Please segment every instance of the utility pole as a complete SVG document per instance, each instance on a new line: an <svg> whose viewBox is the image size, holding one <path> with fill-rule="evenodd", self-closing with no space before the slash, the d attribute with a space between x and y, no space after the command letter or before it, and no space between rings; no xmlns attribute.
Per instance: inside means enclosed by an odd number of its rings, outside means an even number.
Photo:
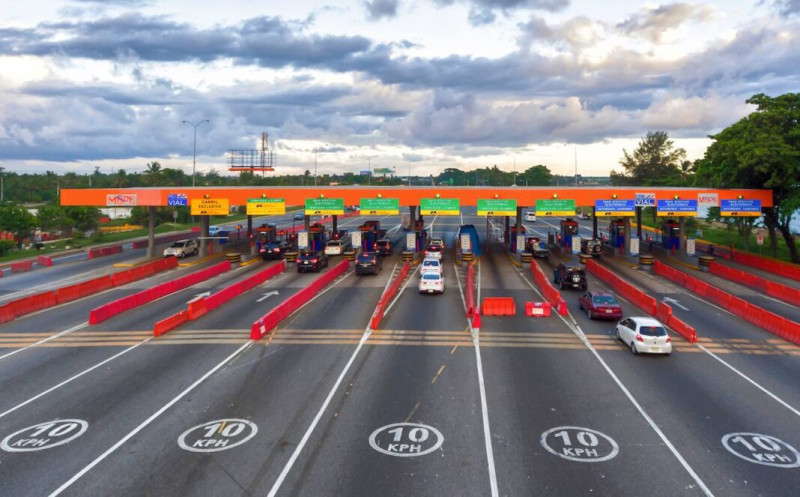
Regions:
<svg viewBox="0 0 800 497"><path fill-rule="evenodd" d="M577 146L574 146L574 153L575 173L575 184L576 188L578 186L577 159Z"/></svg>
<svg viewBox="0 0 800 497"><path fill-rule="evenodd" d="M193 150L193 159L192 182L192 186L195 187L195 181L196 159L196 133L197 127L205 123L210 123L210 120L206 119L196 123L196 124L192 122L187 120L183 120L182 123L191 125L194 129Z"/></svg>

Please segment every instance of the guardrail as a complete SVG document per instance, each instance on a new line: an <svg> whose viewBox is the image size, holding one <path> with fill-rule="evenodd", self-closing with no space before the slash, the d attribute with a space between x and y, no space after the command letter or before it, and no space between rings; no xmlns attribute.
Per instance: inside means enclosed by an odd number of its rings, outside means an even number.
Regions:
<svg viewBox="0 0 800 497"><path fill-rule="evenodd" d="M374 330L378 328L383 317L386 307L390 301L396 294L400 286L410 270L410 262L405 262L400 271L394 278L391 284L384 292L380 298L372 317L370 327Z"/></svg>
<svg viewBox="0 0 800 497"><path fill-rule="evenodd" d="M800 345L800 324L766 310L685 273L660 262L656 261L653 267L656 273L711 301L729 312L790 342Z"/></svg>
<svg viewBox="0 0 800 497"><path fill-rule="evenodd" d="M318 278L308 286L297 292L282 303L271 310L252 324L250 338L254 340L258 340L278 326L279 323L307 302L326 286L347 270L350 264L349 260L344 260Z"/></svg>

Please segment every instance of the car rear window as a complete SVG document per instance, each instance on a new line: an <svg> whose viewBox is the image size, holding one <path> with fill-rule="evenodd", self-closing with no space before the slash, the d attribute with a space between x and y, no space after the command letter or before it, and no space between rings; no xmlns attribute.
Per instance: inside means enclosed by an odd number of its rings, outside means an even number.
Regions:
<svg viewBox="0 0 800 497"><path fill-rule="evenodd" d="M616 305L617 303L615 299L611 296L595 296L592 301L596 304L601 304Z"/></svg>
<svg viewBox="0 0 800 497"><path fill-rule="evenodd" d="M427 260L423 261L423 266L429 267L432 266L439 266L439 262L435 260Z"/></svg>
<svg viewBox="0 0 800 497"><path fill-rule="evenodd" d="M641 335L657 337L660 336L664 336L667 334L665 329L660 326L642 326L639 328L639 332Z"/></svg>
<svg viewBox="0 0 800 497"><path fill-rule="evenodd" d="M429 280L439 280L440 276L436 273L427 273L422 276L422 279Z"/></svg>
<svg viewBox="0 0 800 497"><path fill-rule="evenodd" d="M374 262L376 256L372 254L368 255L362 254L358 256L358 261L361 262Z"/></svg>
<svg viewBox="0 0 800 497"><path fill-rule="evenodd" d="M170 246L176 248L184 247L184 246L186 242L175 242Z"/></svg>
<svg viewBox="0 0 800 497"><path fill-rule="evenodd" d="M341 242L339 241L330 241L326 244L329 246L341 246Z"/></svg>
<svg viewBox="0 0 800 497"><path fill-rule="evenodd" d="M432 252L436 252L441 251L441 247L437 245L428 245L427 250Z"/></svg>

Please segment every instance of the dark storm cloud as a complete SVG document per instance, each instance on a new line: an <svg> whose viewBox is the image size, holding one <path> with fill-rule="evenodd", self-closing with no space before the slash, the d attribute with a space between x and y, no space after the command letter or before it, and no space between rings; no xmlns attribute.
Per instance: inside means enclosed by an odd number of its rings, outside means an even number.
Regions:
<svg viewBox="0 0 800 497"><path fill-rule="evenodd" d="M370 1L364 1L368 14L368 18L375 20L385 17L388 18L392 18L396 16L399 2L399 0L374 0Z"/></svg>

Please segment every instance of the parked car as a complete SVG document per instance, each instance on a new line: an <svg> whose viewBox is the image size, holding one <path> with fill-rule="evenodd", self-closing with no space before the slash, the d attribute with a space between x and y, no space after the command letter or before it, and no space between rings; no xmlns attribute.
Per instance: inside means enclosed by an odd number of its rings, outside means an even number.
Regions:
<svg viewBox="0 0 800 497"><path fill-rule="evenodd" d="M630 349L633 354L646 353L654 353L670 355L672 351L671 339L665 328L658 320L648 317L628 317L619 322L616 327L616 338L626 344Z"/></svg>
<svg viewBox="0 0 800 497"><path fill-rule="evenodd" d="M581 310L585 310L590 319L600 318L607 319L622 319L622 309L612 294L608 292L600 291L590 291L583 294L579 297L579 305Z"/></svg>
<svg viewBox="0 0 800 497"><path fill-rule="evenodd" d="M352 250L352 246L348 241L342 240L329 240L326 244L324 249L325 255L342 255L345 251Z"/></svg>
<svg viewBox="0 0 800 497"><path fill-rule="evenodd" d="M533 211L529 211L527 212L526 212L524 220L527 222L536 222L536 213Z"/></svg>
<svg viewBox="0 0 800 497"><path fill-rule="evenodd" d="M581 239L581 253L588 254L597 257L601 255L603 251L602 240L598 239Z"/></svg>
<svg viewBox="0 0 800 497"><path fill-rule="evenodd" d="M209 236L216 236L217 232L222 228L221 226L213 225L211 226L209 226L209 232L208 230Z"/></svg>
<svg viewBox="0 0 800 497"><path fill-rule="evenodd" d="M546 241L542 241L537 237L529 237L527 240L527 251L537 258L548 258L549 254L549 250Z"/></svg>
<svg viewBox="0 0 800 497"><path fill-rule="evenodd" d="M586 290L588 286L585 270L580 266L576 264L560 263L554 271L554 281L562 291L565 287L578 288L582 290Z"/></svg>
<svg viewBox="0 0 800 497"><path fill-rule="evenodd" d="M438 237L431 236L431 237L428 242L428 245L433 245L441 247L444 251L445 245L445 244L442 238Z"/></svg>
<svg viewBox="0 0 800 497"><path fill-rule="evenodd" d="M421 275L418 288L420 293L436 293L443 294L445 287L445 278L441 273L433 272L426 272Z"/></svg>
<svg viewBox="0 0 800 497"><path fill-rule="evenodd" d="M298 272L314 271L319 272L322 267L327 267L329 262L328 256L322 251L314 252L316 251L305 251L298 255L296 263Z"/></svg>
<svg viewBox="0 0 800 497"><path fill-rule="evenodd" d="M163 253L164 257L174 256L178 258L183 258L189 255L197 255L199 251L199 247L198 242L194 239L183 239L172 243L170 246L165 249Z"/></svg>
<svg viewBox="0 0 800 497"><path fill-rule="evenodd" d="M382 268L382 258L378 256L376 252L362 252L357 257L355 267L355 271L357 275L370 274L378 274Z"/></svg>
<svg viewBox="0 0 800 497"><path fill-rule="evenodd" d="M433 258L441 260L443 257L443 253L444 251L441 245L429 243L426 247L424 253L424 258Z"/></svg>
<svg viewBox="0 0 800 497"><path fill-rule="evenodd" d="M290 249L290 244L285 241L280 241L278 242L269 242L260 248L260 254L264 260L277 259L283 258L283 254Z"/></svg>
<svg viewBox="0 0 800 497"><path fill-rule="evenodd" d="M302 213L297 213L293 215L293 220L304 220L304 214Z"/></svg>
<svg viewBox="0 0 800 497"><path fill-rule="evenodd" d="M393 246L390 239L387 238L379 240L375 244L375 250L379 255L384 256L388 256L392 254L393 250Z"/></svg>
<svg viewBox="0 0 800 497"><path fill-rule="evenodd" d="M430 272L441 274L442 272L442 267L440 259L426 257L423 261L420 268L420 273L423 274Z"/></svg>

